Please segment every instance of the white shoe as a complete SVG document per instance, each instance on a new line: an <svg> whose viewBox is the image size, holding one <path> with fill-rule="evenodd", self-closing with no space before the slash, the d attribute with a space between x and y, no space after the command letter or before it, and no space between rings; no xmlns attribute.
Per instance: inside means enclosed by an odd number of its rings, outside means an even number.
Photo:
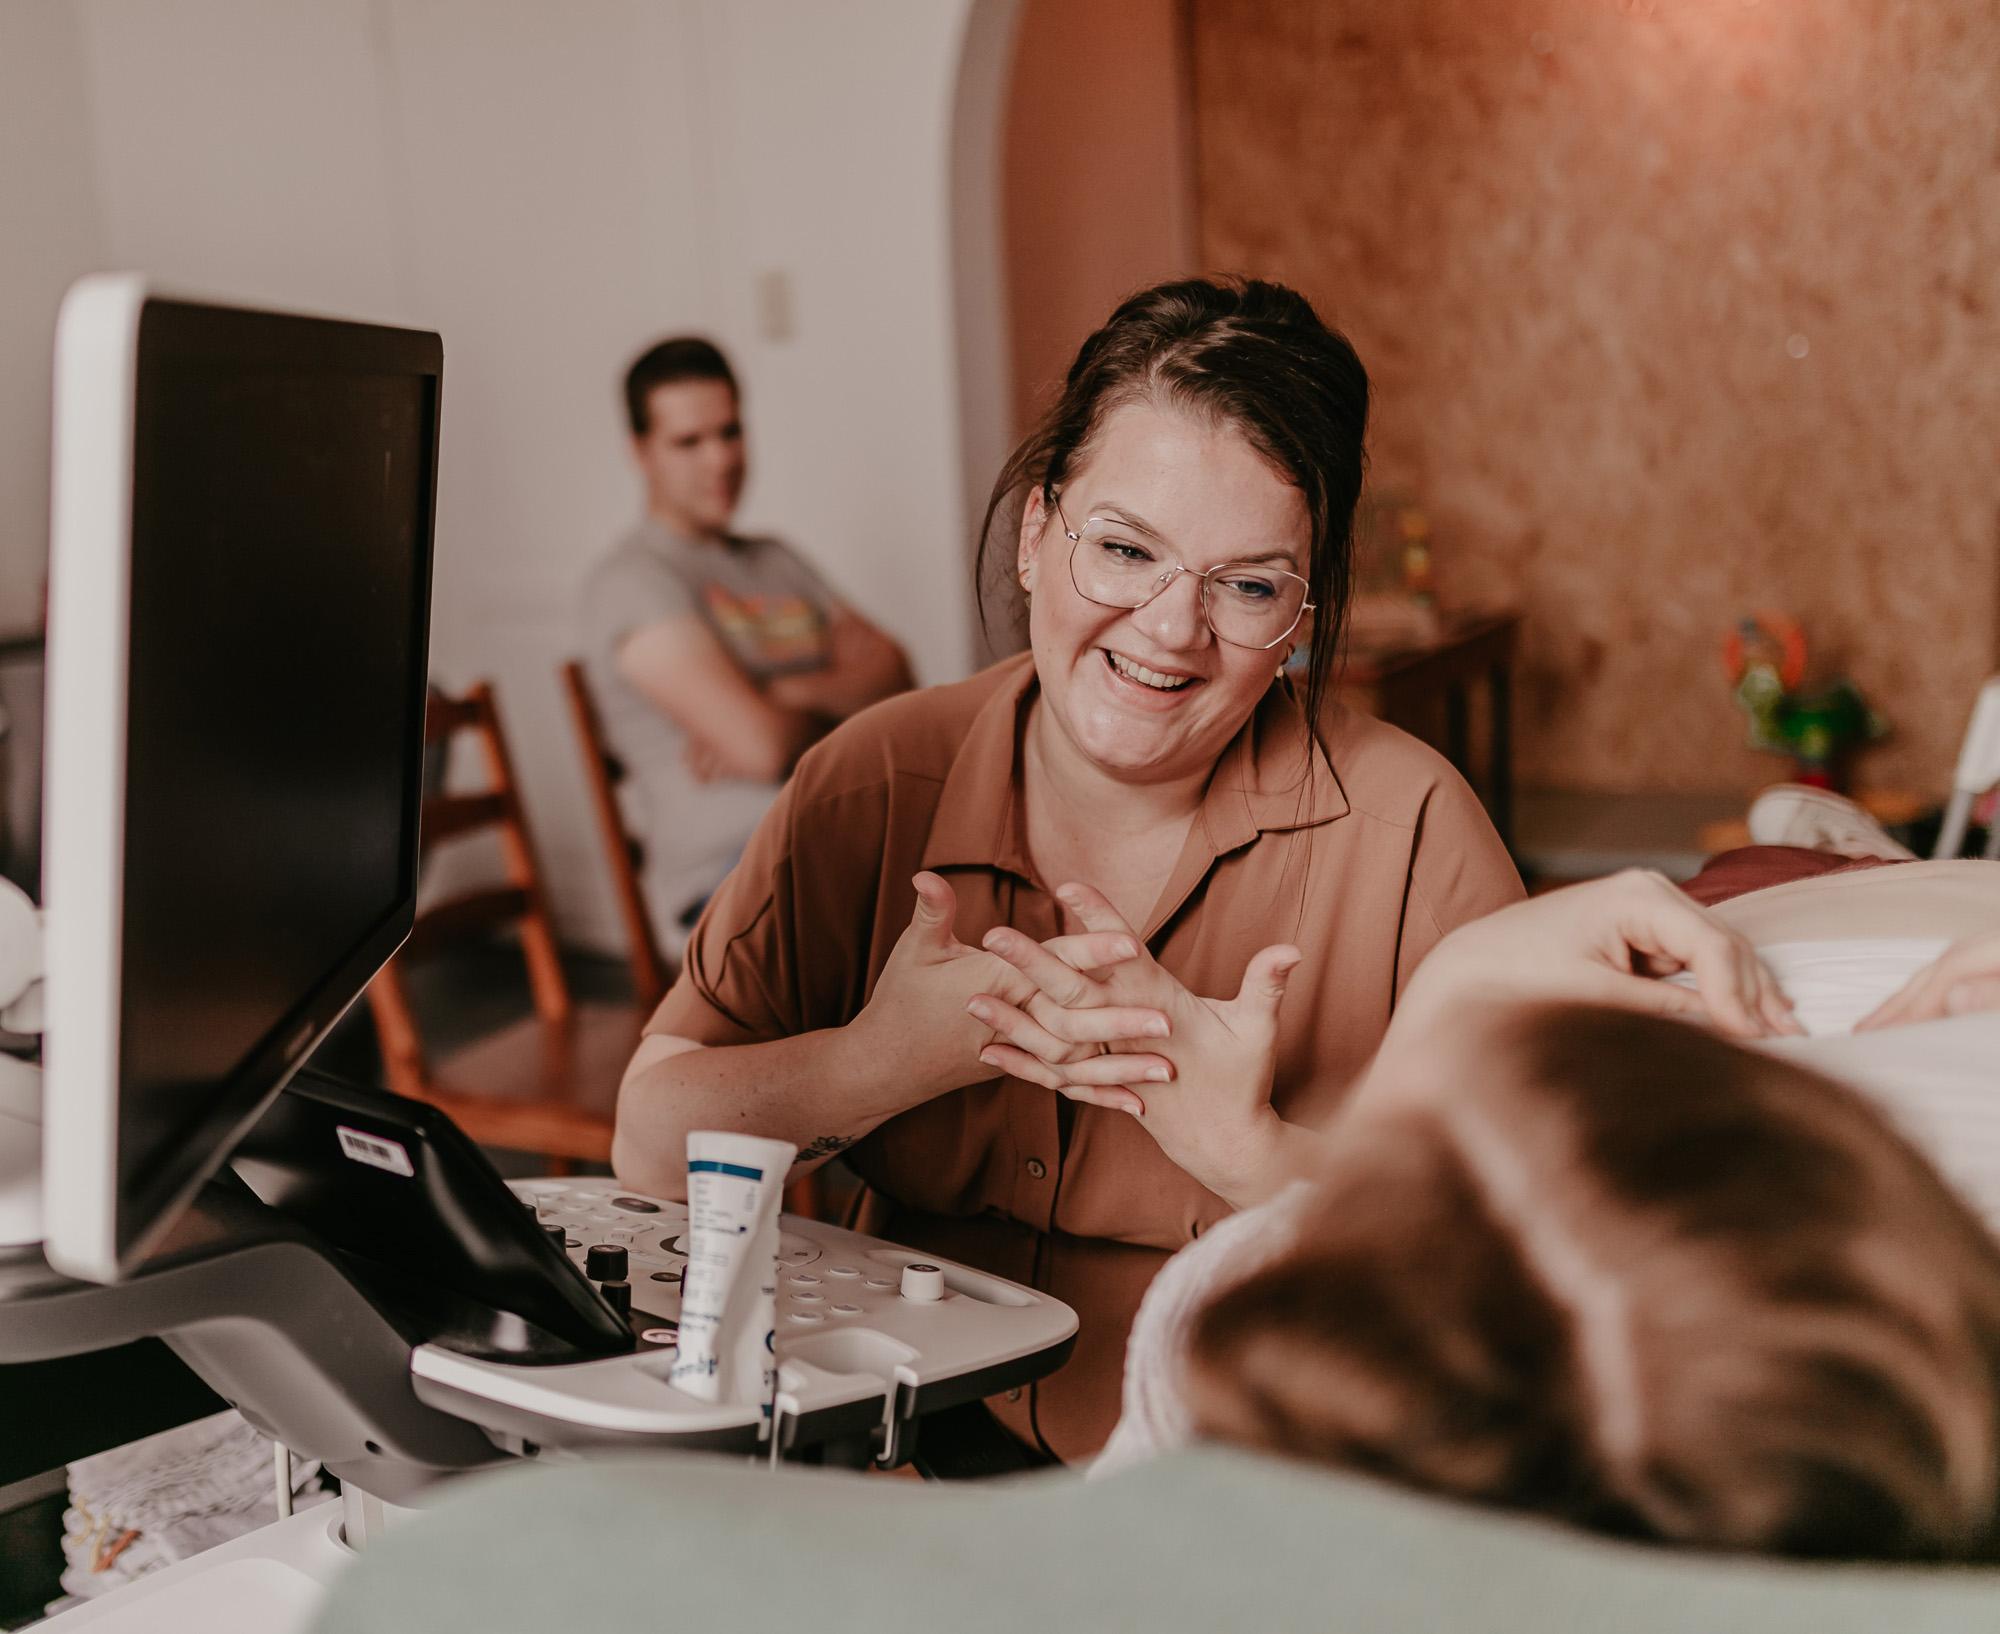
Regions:
<svg viewBox="0 0 2000 1634"><path fill-rule="evenodd" d="M1849 798L1816 787L1789 783L1770 786L1754 799L1746 819L1752 843L1800 847L1856 859L1915 860L1915 853L1895 840L1875 818Z"/></svg>

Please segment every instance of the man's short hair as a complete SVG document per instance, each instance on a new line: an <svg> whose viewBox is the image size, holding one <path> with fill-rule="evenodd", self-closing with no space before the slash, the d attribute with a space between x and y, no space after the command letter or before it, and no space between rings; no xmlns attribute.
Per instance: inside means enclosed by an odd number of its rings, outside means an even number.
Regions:
<svg viewBox="0 0 2000 1634"><path fill-rule="evenodd" d="M686 380L710 380L723 382L737 392L737 380L723 352L709 340L698 336L679 336L660 341L637 358L626 372L624 391L629 423L633 436L644 436L650 429L649 398L656 388Z"/></svg>

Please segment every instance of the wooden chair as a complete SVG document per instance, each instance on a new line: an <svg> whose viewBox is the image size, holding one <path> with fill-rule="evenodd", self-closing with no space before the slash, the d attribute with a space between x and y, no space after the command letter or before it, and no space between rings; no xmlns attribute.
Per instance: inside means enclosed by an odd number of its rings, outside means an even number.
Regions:
<svg viewBox="0 0 2000 1634"><path fill-rule="evenodd" d="M586 779L626 932L634 990L648 1013L656 1005L672 981L673 969L659 947L638 875L644 859L642 844L626 826L617 790L627 770L607 742L583 665L571 659L560 666L559 673L584 761ZM827 1197L818 1173L791 1182L785 1190L784 1207L790 1212L816 1218L826 1218Z"/></svg>
<svg viewBox="0 0 2000 1634"><path fill-rule="evenodd" d="M582 665L574 660L561 665L560 677L584 762L586 779L603 847L610 866L620 915L624 925L636 1001L650 1009L663 997L673 977L672 965L661 952L641 886L642 845L626 826L617 790L627 771L604 737L600 717Z"/></svg>
<svg viewBox="0 0 2000 1634"><path fill-rule="evenodd" d="M555 1172L567 1172L575 1161L609 1162L619 1080L636 1046L649 1006L574 1003L562 970L545 894L490 684L481 682L461 698L433 697L426 719L427 747L469 731L480 741L489 785L479 793L430 795L423 803L421 841L425 855L458 838L489 831L498 837L505 866L506 883L472 890L420 910L409 939L367 988L391 1089L437 1105L479 1144L546 1155ZM455 945L489 939L509 927L516 929L533 999L533 1013L433 1063L424 1047L405 977L409 968Z"/></svg>

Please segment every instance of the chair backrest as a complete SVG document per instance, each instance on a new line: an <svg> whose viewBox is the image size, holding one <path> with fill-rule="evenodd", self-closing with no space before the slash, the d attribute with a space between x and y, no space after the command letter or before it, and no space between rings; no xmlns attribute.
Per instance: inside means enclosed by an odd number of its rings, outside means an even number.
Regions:
<svg viewBox="0 0 2000 1634"><path fill-rule="evenodd" d="M626 826L618 789L626 774L624 764L609 747L583 666L572 660L561 665L560 674L585 767L586 780L624 925L635 1000L647 1009L658 1003L672 980L672 967L660 949L640 881L644 848Z"/></svg>
<svg viewBox="0 0 2000 1634"><path fill-rule="evenodd" d="M461 731L478 739L488 785L475 793L432 793L422 803L420 850L426 861L443 845L468 835L491 831L499 841L506 883L476 888L423 906L403 947L377 975L366 990L382 1046L390 1087L404 1094L420 1094L430 1073L404 977L407 967L455 944L485 938L510 926L517 931L537 1014L552 1024L567 1021L572 1009L543 885L491 683L481 681L460 698L433 694L426 716L425 745L447 744Z"/></svg>
<svg viewBox="0 0 2000 1634"><path fill-rule="evenodd" d="M1954 772L1953 790L1932 856L1938 859L1955 859L1962 848L1973 807L1979 797L2000 783L2000 675L1987 680L1977 697ZM1989 824L1984 853L1987 859L2000 859L2000 816Z"/></svg>

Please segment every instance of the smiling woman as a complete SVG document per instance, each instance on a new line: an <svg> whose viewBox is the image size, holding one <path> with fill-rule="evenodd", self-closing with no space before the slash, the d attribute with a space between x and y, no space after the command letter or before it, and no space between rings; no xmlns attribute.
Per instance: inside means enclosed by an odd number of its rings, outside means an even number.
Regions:
<svg viewBox="0 0 2000 1634"><path fill-rule="evenodd" d="M1083 345L1059 402L1000 473L986 525L1005 513L1032 649L966 681L892 699L855 717L810 751L694 932L681 979L655 1016L622 1090L615 1165L634 1187L679 1196L689 1129L735 1127L846 1155L870 1187L867 1229L1043 1287L1077 1308L1083 1324L1072 1362L1021 1400L991 1404L1016 1435L1064 1458L1094 1452L1115 1422L1123 1345L1141 1294L1167 1255L1229 1212L1270 1195L1304 1129L1325 1121L1380 1040L1403 985L1445 931L1519 897L1519 879L1471 791L1440 757L1389 727L1325 702L1344 612L1368 398L1366 375L1350 347L1295 292L1270 284L1185 281L1135 294ZM1205 1099L1181 1086L1244 1080L1268 1089ZM1128 1004L1099 975L1142 970ZM1302 692L1285 673L1298 645L1310 653Z"/></svg>

